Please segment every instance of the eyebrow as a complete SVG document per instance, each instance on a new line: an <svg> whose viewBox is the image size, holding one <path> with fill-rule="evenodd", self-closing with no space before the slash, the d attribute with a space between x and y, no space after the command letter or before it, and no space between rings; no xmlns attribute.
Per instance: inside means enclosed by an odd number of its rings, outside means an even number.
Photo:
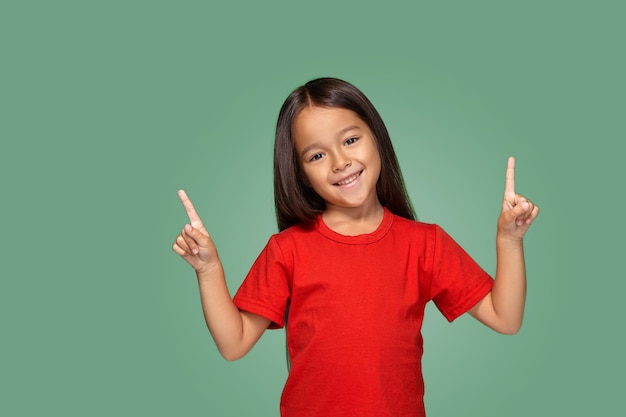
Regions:
<svg viewBox="0 0 626 417"><path fill-rule="evenodd" d="M359 129L360 129L360 127L356 125L351 125L349 126L344 128L340 130L337 134L337 136L341 136L348 132L352 130ZM307 152L316 147L320 145L316 142L305 147L300 154L300 156L304 156Z"/></svg>

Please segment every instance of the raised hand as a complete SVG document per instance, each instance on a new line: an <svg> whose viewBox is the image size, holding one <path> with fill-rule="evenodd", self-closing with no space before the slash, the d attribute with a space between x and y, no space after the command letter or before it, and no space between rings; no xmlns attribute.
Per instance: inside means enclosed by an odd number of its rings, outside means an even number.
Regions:
<svg viewBox="0 0 626 417"><path fill-rule="evenodd" d="M216 248L208 232L204 226L193 205L184 190L179 190L178 195L187 213L190 223L186 225L176 239L173 245L173 250L178 254L198 272L211 268L219 264L219 260Z"/></svg>
<svg viewBox="0 0 626 417"><path fill-rule="evenodd" d="M506 173L505 188L502 209L498 222L498 232L501 237L521 240L534 220L537 216L539 212L539 207L525 197L515 192L515 158L509 157Z"/></svg>

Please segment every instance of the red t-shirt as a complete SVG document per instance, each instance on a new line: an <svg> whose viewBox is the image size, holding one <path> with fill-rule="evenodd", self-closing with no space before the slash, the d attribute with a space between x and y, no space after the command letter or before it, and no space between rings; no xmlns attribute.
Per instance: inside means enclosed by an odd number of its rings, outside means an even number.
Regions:
<svg viewBox="0 0 626 417"><path fill-rule="evenodd" d="M286 305L290 302L287 330L291 368L281 399L280 411L282 417L377 417L424 416L423 395L424 391L421 367L422 345L421 327L426 303L431 299L450 322L470 309L491 290L493 281L440 226L406 220L386 210L382 222L373 233L355 236L345 236L330 230L320 218L310 227L297 225L271 237L267 245L258 258L234 298L237 307L272 320L272 328L283 327Z"/></svg>

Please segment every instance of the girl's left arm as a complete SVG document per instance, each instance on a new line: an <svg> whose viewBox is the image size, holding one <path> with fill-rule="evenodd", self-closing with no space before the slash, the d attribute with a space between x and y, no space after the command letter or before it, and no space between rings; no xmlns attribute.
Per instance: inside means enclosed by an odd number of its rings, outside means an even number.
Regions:
<svg viewBox="0 0 626 417"><path fill-rule="evenodd" d="M492 291L474 306L469 312L472 316L497 332L508 334L514 334L518 332L522 324L526 294L526 276L523 245L523 237L538 214L540 209L528 199L521 195L515 193L514 181L515 159L511 156L508 161L502 210L499 217L496 240L497 262L495 280Z"/></svg>

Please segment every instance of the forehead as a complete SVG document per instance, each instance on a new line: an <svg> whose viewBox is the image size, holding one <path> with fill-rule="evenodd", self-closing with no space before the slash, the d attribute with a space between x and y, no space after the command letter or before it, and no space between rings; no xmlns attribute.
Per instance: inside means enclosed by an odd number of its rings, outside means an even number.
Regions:
<svg viewBox="0 0 626 417"><path fill-rule="evenodd" d="M308 142L334 138L340 136L349 130L358 129L370 131L367 125L355 112L342 108L337 108L309 106L299 112L294 121L294 139L297 148L305 145L304 142Z"/></svg>

